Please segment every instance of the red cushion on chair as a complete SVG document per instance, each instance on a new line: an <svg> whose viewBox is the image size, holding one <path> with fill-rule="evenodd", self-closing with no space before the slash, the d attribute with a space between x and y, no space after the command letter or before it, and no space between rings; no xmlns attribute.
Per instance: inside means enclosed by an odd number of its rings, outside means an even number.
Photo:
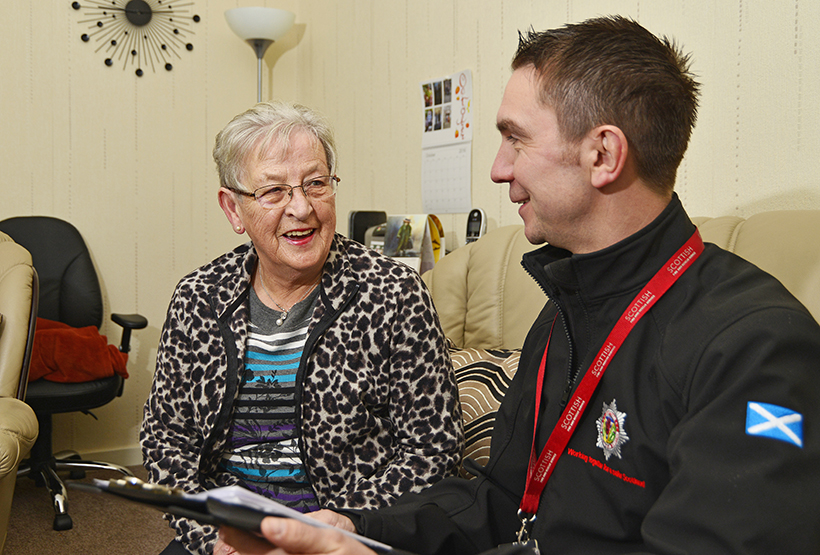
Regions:
<svg viewBox="0 0 820 555"><path fill-rule="evenodd" d="M98 329L93 326L74 328L63 323L45 319L37 318L29 376L29 382L42 378L51 381L65 383L85 382L112 376L116 373L128 379L126 367L127 354L120 352L115 345L109 345L105 336L100 334Z"/></svg>

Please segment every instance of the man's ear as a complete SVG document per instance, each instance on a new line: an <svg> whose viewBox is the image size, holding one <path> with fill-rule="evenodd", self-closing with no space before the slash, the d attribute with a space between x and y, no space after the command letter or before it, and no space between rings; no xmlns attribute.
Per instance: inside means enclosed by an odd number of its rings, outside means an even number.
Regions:
<svg viewBox="0 0 820 555"><path fill-rule="evenodd" d="M229 190L223 187L221 187L218 192L218 202L234 230L238 233L243 233L245 229L240 216L235 194Z"/></svg>
<svg viewBox="0 0 820 555"><path fill-rule="evenodd" d="M604 125L596 128L590 133L589 137L591 148L595 150L590 155L594 159L591 168L591 182L594 187L601 188L617 180L623 171L626 164L628 152L628 143L624 134L618 127L611 125Z"/></svg>

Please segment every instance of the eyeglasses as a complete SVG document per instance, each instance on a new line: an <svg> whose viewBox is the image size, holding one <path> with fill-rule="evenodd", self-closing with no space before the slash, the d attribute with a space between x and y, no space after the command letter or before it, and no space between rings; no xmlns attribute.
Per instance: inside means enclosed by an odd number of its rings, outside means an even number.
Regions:
<svg viewBox="0 0 820 555"><path fill-rule="evenodd" d="M288 204L292 198L294 189L299 188L308 200L323 200L333 197L336 193L338 184L341 180L336 176L321 176L308 179L301 185L296 187L286 184L276 184L264 186L256 189L252 193L229 187L225 187L238 194L254 198L262 208L267 209L279 208Z"/></svg>

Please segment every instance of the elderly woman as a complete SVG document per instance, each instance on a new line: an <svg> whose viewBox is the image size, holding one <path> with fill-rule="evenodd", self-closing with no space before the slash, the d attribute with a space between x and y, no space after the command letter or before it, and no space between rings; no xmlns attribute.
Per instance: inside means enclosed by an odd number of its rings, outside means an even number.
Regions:
<svg viewBox="0 0 820 555"><path fill-rule="evenodd" d="M179 487L190 493L236 483L305 512L325 508L384 506L401 493L420 490L452 472L459 461L463 442L458 394L443 334L427 290L415 271L335 233L336 156L332 131L320 116L303 106L263 102L233 119L217 136L214 154L220 180L219 203L236 233L247 233L251 240L184 277L175 289L162 332L153 387L145 409L140 441L151 482ZM163 553L211 553L217 541L216 529L186 519L170 518L178 535ZM220 541L215 552L229 552Z"/></svg>

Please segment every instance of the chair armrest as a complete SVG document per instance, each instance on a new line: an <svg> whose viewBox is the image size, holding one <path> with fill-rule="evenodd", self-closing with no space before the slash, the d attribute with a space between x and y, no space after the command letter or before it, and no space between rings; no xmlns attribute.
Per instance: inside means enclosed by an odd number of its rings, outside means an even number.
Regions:
<svg viewBox="0 0 820 555"><path fill-rule="evenodd" d="M111 318L115 323L123 327L123 331L119 347L120 352L127 353L130 351L130 342L131 330L136 329L142 329L146 327L148 323L147 319L143 316L139 314L126 314L112 313Z"/></svg>
<svg viewBox="0 0 820 555"><path fill-rule="evenodd" d="M14 398L2 397L0 401L0 476L4 476L9 473L15 471L22 460L27 456L37 437L39 431L37 418L30 406L23 402Z"/></svg>

